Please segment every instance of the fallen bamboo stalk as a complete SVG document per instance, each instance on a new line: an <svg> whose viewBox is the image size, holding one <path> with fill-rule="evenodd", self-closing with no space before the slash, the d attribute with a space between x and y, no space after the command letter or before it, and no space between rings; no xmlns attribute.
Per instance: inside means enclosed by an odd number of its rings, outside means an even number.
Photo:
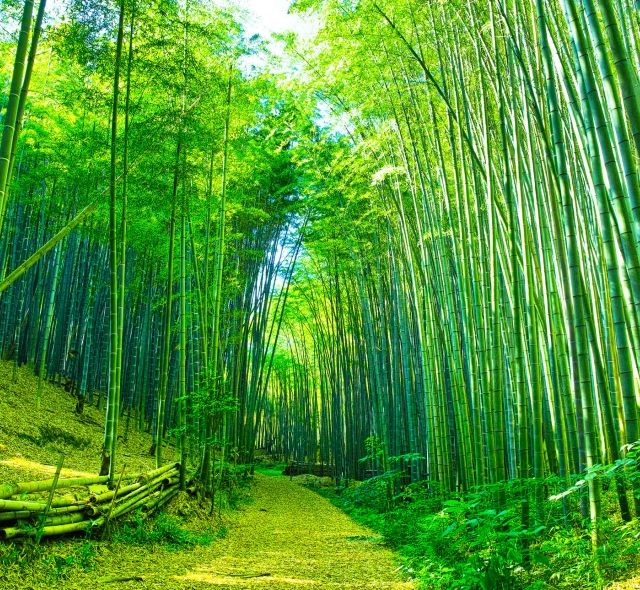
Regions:
<svg viewBox="0 0 640 590"><path fill-rule="evenodd" d="M85 502L78 502L71 505L66 505L50 509L49 515L55 515L71 513L78 512L82 511L85 505Z"/></svg>
<svg viewBox="0 0 640 590"><path fill-rule="evenodd" d="M21 500L0 500L0 511L12 511L16 510L21 511L39 512L45 510L47 503L43 501ZM53 510L62 511L66 508L69 512L72 507L85 505L87 503L74 500L64 499L53 500L52 504Z"/></svg>
<svg viewBox="0 0 640 590"><path fill-rule="evenodd" d="M27 519L33 517L37 512L25 510L23 511L18 511L0 512L0 522L15 520ZM54 508L49 511L49 516L54 516L79 512L85 510L85 505L80 504L56 508Z"/></svg>
<svg viewBox="0 0 640 590"><path fill-rule="evenodd" d="M156 489L152 491L148 491L145 493L141 493L129 498L126 502L116 505L111 515L111 518L115 518L131 511L135 509L149 501L151 496L155 497L158 494L162 494L161 490ZM96 522L99 526L103 526L106 521L106 516L101 516Z"/></svg>
<svg viewBox="0 0 640 590"><path fill-rule="evenodd" d="M159 477L145 485L137 485L127 494L117 498L114 510L133 501L142 500L163 486L166 478L161 474ZM92 504L86 506L84 510L85 514L89 516L96 516L102 514L107 507L92 503Z"/></svg>
<svg viewBox="0 0 640 590"><path fill-rule="evenodd" d="M162 485L166 487L170 486L176 483L179 483L179 474L176 474L175 476L163 478Z"/></svg>
<svg viewBox="0 0 640 590"><path fill-rule="evenodd" d="M99 504L110 500L115 497L121 497L128 493L137 489L141 487L143 483L136 482L126 486L119 489L117 495L115 490L108 491L101 494L90 494L88 502L92 504Z"/></svg>
<svg viewBox="0 0 640 590"><path fill-rule="evenodd" d="M129 485L99 494L92 494L87 500L79 501L74 497L65 497L53 498L52 490L56 491L60 488L92 485L106 483L107 477L58 479L57 485L54 479L37 482L30 482L0 486L0 521L9 525L0 528L0 539L9 539L34 536L43 537L70 534L104 526L109 520L104 512L106 502L112 508L110 518L116 518L139 508L148 513L165 505L178 493L178 473L179 465L169 464L163 467L141 475L121 476L122 480L139 480ZM45 492L50 491L47 501L39 500L6 499L16 494ZM35 520L37 516L44 521L39 527L30 526Z"/></svg>
<svg viewBox="0 0 640 590"><path fill-rule="evenodd" d="M80 513L76 514L73 514L57 516L51 516L46 519L44 523L45 526L51 526L60 525L78 522L86 519L85 515Z"/></svg>
<svg viewBox="0 0 640 590"><path fill-rule="evenodd" d="M168 479L163 476L165 475L161 475L127 494L118 499L120 501L126 501L131 498L138 495L148 493L152 491L156 488L160 486L165 485L165 479L170 482L170 478Z"/></svg>
<svg viewBox="0 0 640 590"><path fill-rule="evenodd" d="M50 512L44 521L45 526L48 525L56 525L82 521L87 517L80 512L63 514L57 514ZM0 514L0 521L14 521L26 523L33 522L37 517L41 517L43 515L37 513L25 511L16 512ZM5 516L10 516L13 518L5 518Z"/></svg>
<svg viewBox="0 0 640 590"><path fill-rule="evenodd" d="M0 512L0 522L4 522L9 521L24 519L31 517L35 513L27 511L10 511L8 512Z"/></svg>
<svg viewBox="0 0 640 590"><path fill-rule="evenodd" d="M53 510L59 510L72 507L73 506L78 506L87 502L84 500L78 500L76 497L62 496L57 498L54 498L51 505Z"/></svg>
<svg viewBox="0 0 640 590"><path fill-rule="evenodd" d="M0 486L0 499L6 499L19 494L41 492L50 490L53 484L54 478L46 480L13 484L4 484ZM61 489L71 487L76 487L100 484L108 482L108 476L96 476L84 478L71 478L59 480L55 489Z"/></svg>
<svg viewBox="0 0 640 590"><path fill-rule="evenodd" d="M61 535L84 531L93 526L94 522L90 520L83 520L83 521L75 523L51 526L45 526L42 530L42 537ZM0 529L0 539L5 540L22 536L31 536L35 535L36 529L27 529L27 530L15 527L9 527L7 528Z"/></svg>
<svg viewBox="0 0 640 590"><path fill-rule="evenodd" d="M143 495L138 497L133 498L127 502L116 507L112 513L111 518L116 518L125 514L132 511L142 505L149 500L149 495ZM106 518L102 517L100 525L101 527L104 523L105 519Z"/></svg>
<svg viewBox="0 0 640 590"><path fill-rule="evenodd" d="M144 482L149 480L154 479L159 475L175 469L179 470L180 466L179 463L172 463L156 469L140 476L139 476L138 480L144 483Z"/></svg>
<svg viewBox="0 0 640 590"><path fill-rule="evenodd" d="M161 482L156 483L156 484L148 486L144 486L137 490L120 499L117 506L121 506L126 504L131 501L146 497L162 486Z"/></svg>
<svg viewBox="0 0 640 590"><path fill-rule="evenodd" d="M102 512L100 506L92 504L89 504L83 507L83 513L88 517L92 517L94 518L98 516L103 513Z"/></svg>
<svg viewBox="0 0 640 590"><path fill-rule="evenodd" d="M149 513L161 508L161 507L165 505L178 493L179 489L177 483L175 485L162 491L161 495L156 499L155 499L145 506L143 507L143 511Z"/></svg>
<svg viewBox="0 0 640 590"><path fill-rule="evenodd" d="M179 489L178 481L171 487L166 489L158 490L148 497L136 504L135 508L140 507L144 513L148 514L158 509L166 504L178 493Z"/></svg>
<svg viewBox="0 0 640 590"><path fill-rule="evenodd" d="M45 510L46 506L46 502L32 502L28 501L6 500L0 500L0 510L17 511L22 511L39 512Z"/></svg>

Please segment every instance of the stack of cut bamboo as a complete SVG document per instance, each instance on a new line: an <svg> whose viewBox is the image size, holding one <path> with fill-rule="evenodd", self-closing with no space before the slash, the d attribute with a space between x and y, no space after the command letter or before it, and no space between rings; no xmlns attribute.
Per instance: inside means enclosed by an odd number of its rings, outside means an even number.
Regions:
<svg viewBox="0 0 640 590"><path fill-rule="evenodd" d="M54 536L74 533L102 527L110 521L138 509L148 513L160 508L169 502L178 491L179 473L179 464L172 463L147 473L116 478L118 484L114 489L92 494L90 486L101 486L108 482L107 476L50 480L0 485L0 539L9 539L28 536ZM85 496L79 499L79 495L54 496L53 492L84 487Z"/></svg>

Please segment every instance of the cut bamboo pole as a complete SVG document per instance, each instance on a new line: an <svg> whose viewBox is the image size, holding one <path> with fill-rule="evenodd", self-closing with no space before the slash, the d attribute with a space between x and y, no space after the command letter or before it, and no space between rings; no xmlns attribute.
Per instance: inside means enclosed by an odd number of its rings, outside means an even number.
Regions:
<svg viewBox="0 0 640 590"><path fill-rule="evenodd" d="M38 518L39 521L36 536L36 544L39 544L42 537L42 529L46 521L53 502L55 492L59 481L59 477L64 463L65 456L63 452L60 457L48 496L45 508ZM62 519L66 517L58 517ZM70 523L74 521L66 521Z"/></svg>
<svg viewBox="0 0 640 590"><path fill-rule="evenodd" d="M0 486L0 499L6 499L18 494L40 492L51 490L54 478L46 480L13 484L4 484ZM96 476L85 478L72 478L59 480L56 489L60 489L72 487L79 487L91 485L103 484L108 481L108 476Z"/></svg>
<svg viewBox="0 0 640 590"><path fill-rule="evenodd" d="M33 496L26 499L0 499L0 522L5 524L0 530L0 539L12 539L35 536L40 537L70 534L90 529L105 527L108 521L140 508L147 514L164 505L177 493L179 480L179 467L175 464L169 464L145 474L122 476L122 480L138 479L134 483L103 493L95 493L82 500L67 496L54 498L52 493L60 488L106 483L107 477L83 478L72 478L58 481L56 486L55 479L38 482L29 482L2 486L2 493L36 494L48 490L49 495L46 501ZM34 526L38 519L43 523L38 527Z"/></svg>
<svg viewBox="0 0 640 590"><path fill-rule="evenodd" d="M145 482L154 479L158 476L167 472L175 469L179 470L179 463L171 463L145 474L143 474L138 477L138 481Z"/></svg>
<svg viewBox="0 0 640 590"><path fill-rule="evenodd" d="M92 504L99 504L111 500L114 496L119 497L126 495L128 493L141 487L143 483L137 482L123 487L118 490L117 495L115 490L108 491L101 494L90 494L88 502Z"/></svg>
<svg viewBox="0 0 640 590"><path fill-rule="evenodd" d="M80 522L86 519L86 516L83 514L70 514L66 515L56 516L51 516L46 519L44 523L45 527L48 526L54 526Z"/></svg>
<svg viewBox="0 0 640 590"><path fill-rule="evenodd" d="M17 501L13 500L0 500L0 510L40 512L46 510L46 502Z"/></svg>
<svg viewBox="0 0 640 590"><path fill-rule="evenodd" d="M94 521L88 520L84 520L79 522L61 525L49 526L45 526L42 530L42 535L43 537L69 534L77 532L85 531L93 526ZM0 529L0 539L6 540L23 536L33 536L35 533L35 529L31 530L26 530L15 527L10 527L8 528Z"/></svg>
<svg viewBox="0 0 640 590"><path fill-rule="evenodd" d="M33 517L37 512L26 510L0 512L0 522L4 522L8 521L26 519ZM54 508L49 511L49 516L55 516L79 512L85 510L86 504L74 504L76 505L63 506L59 508Z"/></svg>

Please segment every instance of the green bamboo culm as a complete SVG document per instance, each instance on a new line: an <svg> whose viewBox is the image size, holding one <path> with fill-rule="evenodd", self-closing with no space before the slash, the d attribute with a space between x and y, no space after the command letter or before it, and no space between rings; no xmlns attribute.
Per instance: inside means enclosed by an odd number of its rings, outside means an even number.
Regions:
<svg viewBox="0 0 640 590"><path fill-rule="evenodd" d="M118 367L118 362L121 358L119 351L120 340L119 336L118 303L119 295L118 266L117 255L118 251L116 210L117 204L117 174L116 170L117 164L118 107L120 74L120 64L123 46L125 5L123 0L120 4L113 84L113 93L111 119L110 173L109 206L109 261L110 283L109 317L110 331L109 376L109 385L102 457L100 475L109 475L109 484L113 486L113 480L115 476L116 452L120 406L118 396L119 389L118 378L120 371Z"/></svg>
<svg viewBox="0 0 640 590"><path fill-rule="evenodd" d="M0 229L2 229L6 212L8 196L7 187L10 181L10 162L14 138L18 133L20 121L17 119L29 45L34 3L33 0L25 0L20 26L20 29L14 62L7 106L4 116L2 136L0 143Z"/></svg>

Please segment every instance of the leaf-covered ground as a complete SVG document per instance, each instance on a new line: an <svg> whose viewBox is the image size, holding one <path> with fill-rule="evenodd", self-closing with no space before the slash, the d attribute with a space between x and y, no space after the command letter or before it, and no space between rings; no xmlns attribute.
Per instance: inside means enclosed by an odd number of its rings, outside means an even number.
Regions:
<svg viewBox="0 0 640 590"><path fill-rule="evenodd" d="M632 579L614 584L609 587L609 590L640 590L640 575Z"/></svg>
<svg viewBox="0 0 640 590"><path fill-rule="evenodd" d="M40 403L36 401L37 379L29 367L21 367L14 372L13 362L1 361L0 366L0 415L2 422L0 429L0 483L51 478L61 454L65 454L63 477L96 475L99 471L104 428L104 411L87 404L81 416L75 412L76 398L59 386L48 382L44 382ZM132 418L127 429L127 414L121 418L120 429L118 471L125 465L128 473L144 472L154 468L154 459L148 452L151 445L151 435L136 430ZM175 459L172 446L163 453L167 462Z"/></svg>
<svg viewBox="0 0 640 590"><path fill-rule="evenodd" d="M380 544L372 531L358 525L329 502L311 491L284 478L256 475L255 485L251 491L251 500L232 515L227 536L208 545L188 550L147 552L134 551L99 562L94 570L83 574L65 587L83 590L95 587L96 580L111 577L115 579L136 578L130 581L118 581L116 587L126 589L202 589L211 588L235 590L254 589L285 590L299 588L319 588L327 590L354 589L384 589L409 590L415 587L410 582L402 581L397 571L394 555Z"/></svg>
<svg viewBox="0 0 640 590"><path fill-rule="evenodd" d="M0 550L0 589L7 590L56 588L60 590L92 590L97 587L148 590L252 589L281 590L300 588L316 588L330 590L388 589L409 590L415 585L400 578L395 555L384 547L374 532L357 524L327 500L287 478L257 475L247 501L237 510L223 513L227 535L208 544L174 550L165 544L132 545L122 542L78 538L45 542L31 561L5 547ZM35 406L36 380L28 369L19 369L14 381L11 363L1 362L0 367L0 415L4 418L0 434L0 483L10 480L45 479L52 476L60 451L66 454L64 476L95 474L98 466L103 424L102 412L88 406L81 418L74 414L75 399L60 387L45 384L40 409ZM122 441L121 456L131 471L143 471L154 466L148 454L150 436L130 430L127 442ZM215 532L222 522L208 519L206 509L182 497L169 510L179 515L188 529ZM640 578L636 577L610 586L607 590L640 590Z"/></svg>

